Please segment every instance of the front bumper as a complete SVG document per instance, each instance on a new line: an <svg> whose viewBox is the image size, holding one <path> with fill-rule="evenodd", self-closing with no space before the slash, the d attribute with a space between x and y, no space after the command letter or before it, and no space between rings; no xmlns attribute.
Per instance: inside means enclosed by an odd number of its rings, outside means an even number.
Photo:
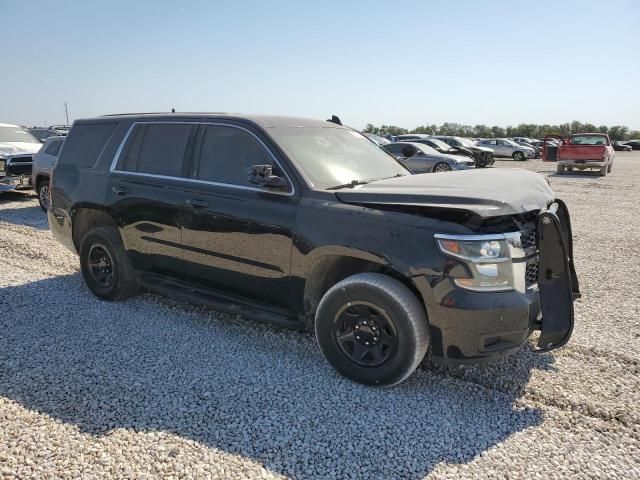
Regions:
<svg viewBox="0 0 640 480"><path fill-rule="evenodd" d="M475 167L475 162L463 163L465 162L457 162L452 164L451 165L453 170L467 170L474 169Z"/></svg>
<svg viewBox="0 0 640 480"><path fill-rule="evenodd" d="M432 352L434 360L446 363L474 363L497 358L505 355L522 345L539 325L541 311L539 291L533 288L525 294L515 291L492 293L484 293L468 291L455 286L452 279L444 278L431 288L428 284L433 280L423 276L424 285L418 285L419 290L430 290L432 293L426 306L430 325Z"/></svg>
<svg viewBox="0 0 640 480"><path fill-rule="evenodd" d="M24 175L18 175L16 176L4 176L0 177L0 192L5 191L9 191L19 189L26 189L31 188L31 177Z"/></svg>

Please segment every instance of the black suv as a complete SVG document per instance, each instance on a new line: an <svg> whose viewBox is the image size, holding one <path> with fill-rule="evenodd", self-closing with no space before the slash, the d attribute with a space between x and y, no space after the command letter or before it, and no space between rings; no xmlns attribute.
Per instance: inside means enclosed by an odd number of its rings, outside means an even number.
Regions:
<svg viewBox="0 0 640 480"><path fill-rule="evenodd" d="M525 342L533 330L540 329L539 350L547 350L566 344L573 326L573 298L579 293L572 260L571 230L567 210L541 175L521 170L463 171L437 175L412 175L390 155L356 131L334 123L299 118L218 114L139 114L101 117L74 122L51 179L50 228L59 240L79 255L83 277L95 296L109 300L134 295L141 287L248 317L314 330L322 353L337 370L354 380L373 385L393 385L407 378L422 360L430 345L434 360L457 362L485 360L509 352Z"/></svg>

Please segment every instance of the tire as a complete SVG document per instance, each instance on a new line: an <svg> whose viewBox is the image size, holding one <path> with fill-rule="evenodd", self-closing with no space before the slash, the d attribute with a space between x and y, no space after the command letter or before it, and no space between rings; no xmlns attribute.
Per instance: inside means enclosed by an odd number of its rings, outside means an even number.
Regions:
<svg viewBox="0 0 640 480"><path fill-rule="evenodd" d="M557 173L558 175L562 175L564 173L565 169L565 167L561 165L557 165Z"/></svg>
<svg viewBox="0 0 640 480"><path fill-rule="evenodd" d="M607 175L608 167L606 166L604 166L600 168L599 175L603 177L605 177Z"/></svg>
<svg viewBox="0 0 640 480"><path fill-rule="evenodd" d="M318 307L315 323L315 333L320 348L325 358L338 372L356 382L376 386L393 386L403 381L411 375L424 357L429 345L429 334L426 313L423 306L412 292L403 284L388 276L375 273L360 273L340 281L325 293Z"/></svg>
<svg viewBox="0 0 640 480"><path fill-rule="evenodd" d="M127 256L118 231L115 227L99 227L89 231L82 240L80 251L80 264L83 277L89 289L100 299L109 300L124 299L137 293L139 287L136 274Z"/></svg>
<svg viewBox="0 0 640 480"><path fill-rule="evenodd" d="M49 199L49 179L45 180L41 180L37 185L36 190L40 206L45 212L48 210L50 202Z"/></svg>
<svg viewBox="0 0 640 480"><path fill-rule="evenodd" d="M613 164L613 162L612 162L608 165L607 172L607 173L611 173Z"/></svg>
<svg viewBox="0 0 640 480"><path fill-rule="evenodd" d="M519 151L515 151L512 156L514 161L524 161L525 159L525 157L523 153Z"/></svg>
<svg viewBox="0 0 640 480"><path fill-rule="evenodd" d="M432 168L432 172L437 173L452 171L452 169L450 165L445 162L439 162Z"/></svg>

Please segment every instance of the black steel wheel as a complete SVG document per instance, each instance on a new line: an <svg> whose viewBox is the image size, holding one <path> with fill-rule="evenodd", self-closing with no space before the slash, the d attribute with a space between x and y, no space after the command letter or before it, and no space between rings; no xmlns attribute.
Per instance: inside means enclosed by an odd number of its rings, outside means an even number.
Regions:
<svg viewBox="0 0 640 480"><path fill-rule="evenodd" d="M136 274L130 263L121 241L118 231L115 227L100 227L92 230L84 237L80 249L80 264L84 280L91 291L100 299L109 300L128 297L136 293L139 288Z"/></svg>
<svg viewBox="0 0 640 480"><path fill-rule="evenodd" d="M359 366L374 368L383 365L390 360L397 351L398 345L398 338L395 326L385 311L373 303L362 301L357 301L343 306L336 315L333 325L333 333L335 341L342 352L352 361Z"/></svg>
<svg viewBox="0 0 640 480"><path fill-rule="evenodd" d="M316 311L315 331L319 346L327 361L338 371L354 381L375 386L390 386L402 382L411 374L423 359L428 347L429 339L427 320L424 308L412 291L399 281L386 275L374 273L364 273L351 276L337 283L325 293Z"/></svg>
<svg viewBox="0 0 640 480"><path fill-rule="evenodd" d="M445 162L440 162L433 166L433 172L437 173L444 172L452 171L452 169L450 165Z"/></svg>
<svg viewBox="0 0 640 480"><path fill-rule="evenodd" d="M110 287L113 283L114 279L114 274L113 261L106 247L98 243L96 243L91 245L88 255L88 261L89 271L94 281L99 285L104 288Z"/></svg>

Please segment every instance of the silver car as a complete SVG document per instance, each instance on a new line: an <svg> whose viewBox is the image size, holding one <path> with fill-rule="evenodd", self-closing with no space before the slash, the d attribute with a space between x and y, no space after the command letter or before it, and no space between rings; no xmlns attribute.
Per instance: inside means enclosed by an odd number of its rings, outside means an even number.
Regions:
<svg viewBox="0 0 640 480"><path fill-rule="evenodd" d="M32 174L32 184L36 190L41 208L46 211L49 206L49 182L53 168L57 160L63 143L66 137L64 136L56 136L47 138L38 153L33 157Z"/></svg>
<svg viewBox="0 0 640 480"><path fill-rule="evenodd" d="M508 139L500 138L502 139L485 139L479 140L477 145L490 148L494 150L494 156L501 157L510 157L517 161L523 161L527 159L535 157L535 151L532 147L522 146Z"/></svg>
<svg viewBox="0 0 640 480"><path fill-rule="evenodd" d="M466 170L475 168L475 160L466 156L442 154L433 148L424 144L408 142L398 142L382 146L414 174L434 172L436 173L457 170Z"/></svg>

